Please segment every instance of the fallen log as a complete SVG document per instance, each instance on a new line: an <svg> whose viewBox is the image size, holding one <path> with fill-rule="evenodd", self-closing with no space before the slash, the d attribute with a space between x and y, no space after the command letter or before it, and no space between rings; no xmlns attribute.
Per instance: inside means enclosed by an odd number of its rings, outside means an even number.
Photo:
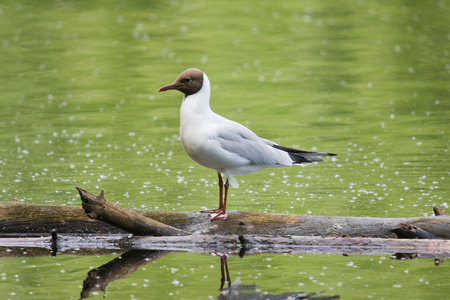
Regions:
<svg viewBox="0 0 450 300"><path fill-rule="evenodd" d="M100 290L104 292L110 282L127 276L150 261L155 260L174 251L215 254L220 256L222 278L220 287L221 291L226 283L231 287L226 258L230 255L256 255L262 253L319 254L364 254L395 253L394 259L432 258L437 266L450 255L450 218L442 211L435 208L436 217L407 218L392 218L304 216L247 212L230 212L227 220L210 221L208 216L201 213L129 210L116 206L105 199L103 191L97 197L81 188L77 188L82 200L82 207L74 207L28 204L17 202L0 202L0 257L50 255L77 253L91 254L100 251L127 251L118 258L89 272L83 284L81 299L89 296L93 291ZM395 239L394 232L410 239ZM228 275L225 280L224 269Z"/></svg>
<svg viewBox="0 0 450 300"><path fill-rule="evenodd" d="M334 237L338 236L384 238L396 237L392 230L406 226L416 226L425 230L429 233L428 238L450 239L450 217L445 215L432 217L404 218L341 217L323 216L309 216L248 212L230 212L227 220L210 221L207 215L199 213L163 211L129 210L119 207L119 213L125 216L144 217L153 220L153 225L167 227L172 235L196 234L211 235L235 235L310 236L323 236ZM130 232L129 218L107 218L117 207L105 200L103 192L97 197L79 187L80 196L84 197L83 206L91 217L97 217L105 222L91 219L83 212L83 208L79 207L27 204L20 202L0 202L0 234L16 233L49 235L53 231L60 233L73 233L122 234ZM145 235L149 233L145 231L131 231L136 235ZM97 204L91 206L90 200ZM146 222L138 222L140 226Z"/></svg>

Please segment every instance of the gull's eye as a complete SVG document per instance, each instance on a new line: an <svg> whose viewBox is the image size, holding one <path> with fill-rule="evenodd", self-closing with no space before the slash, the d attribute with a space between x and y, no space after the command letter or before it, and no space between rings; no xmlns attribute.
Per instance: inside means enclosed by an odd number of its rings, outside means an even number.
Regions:
<svg viewBox="0 0 450 300"><path fill-rule="evenodd" d="M192 82L192 78L190 77L186 77L185 80L186 83L191 83Z"/></svg>

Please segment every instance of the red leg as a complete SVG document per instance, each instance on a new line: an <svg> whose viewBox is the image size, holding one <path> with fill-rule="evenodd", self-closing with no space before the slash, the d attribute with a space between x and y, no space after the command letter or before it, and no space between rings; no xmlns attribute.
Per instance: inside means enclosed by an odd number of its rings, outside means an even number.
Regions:
<svg viewBox="0 0 450 300"><path fill-rule="evenodd" d="M226 219L228 216L226 212L226 202L229 184L228 178L224 186L223 181L221 174L217 171L219 182L218 181L219 187L219 208L211 210L201 211L201 213L206 213L210 214L211 220L222 219ZM225 197L223 197L223 188L225 185Z"/></svg>
<svg viewBox="0 0 450 300"><path fill-rule="evenodd" d="M223 195L223 180L221 175L218 171L218 175L219 183L218 181L219 187L219 209L220 209L224 208ZM227 178L227 182L228 184L228 180ZM226 207L226 202L225 204ZM226 197L225 200L226 201Z"/></svg>
<svg viewBox="0 0 450 300"><path fill-rule="evenodd" d="M228 195L229 182L228 177L224 186L225 188L225 194L222 203L222 188L220 191L221 207L212 215L210 215L211 219L211 220L226 219L228 218L228 215L226 211L227 193Z"/></svg>
<svg viewBox="0 0 450 300"><path fill-rule="evenodd" d="M225 194L223 202L223 210L225 211L226 209L227 197L229 185L229 182L228 177L224 186L225 188Z"/></svg>

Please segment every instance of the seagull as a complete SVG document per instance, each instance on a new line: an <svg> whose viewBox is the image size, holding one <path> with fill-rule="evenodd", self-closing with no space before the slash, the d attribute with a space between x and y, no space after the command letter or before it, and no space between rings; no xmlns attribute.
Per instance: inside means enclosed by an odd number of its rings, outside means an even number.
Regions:
<svg viewBox="0 0 450 300"><path fill-rule="evenodd" d="M336 154L330 153L305 151L279 145L269 140L260 137L246 127L238 123L220 116L212 111L209 104L211 91L210 82L206 74L198 69L192 68L183 71L173 83L161 87L158 91L177 90L184 94L180 112L180 137L182 145L189 157L202 166L215 170L218 174L219 192L219 208L200 212L209 214L211 220L227 219L228 215L226 211L227 199L229 185L238 189L239 185L234 176L253 173L265 168L288 167L301 164L323 161L319 156L335 156ZM227 180L223 183L222 174Z"/></svg>

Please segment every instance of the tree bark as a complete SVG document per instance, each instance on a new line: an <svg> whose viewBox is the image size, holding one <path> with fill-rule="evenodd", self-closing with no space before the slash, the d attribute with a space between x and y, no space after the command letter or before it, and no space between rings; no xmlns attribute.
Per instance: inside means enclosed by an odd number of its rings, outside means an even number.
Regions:
<svg viewBox="0 0 450 300"><path fill-rule="evenodd" d="M208 216L200 213L180 212L129 210L115 206L107 201L102 193L97 197L80 188L77 188L83 200L83 206L89 216L100 219L105 222L89 219L80 207L75 207L26 204L18 202L0 202L0 233L4 236L11 234L25 233L29 235L41 234L46 235L53 231L60 233L122 233L130 232L136 235L179 235L192 234L215 235L245 235L300 236L317 236L334 237L338 236L357 237L388 238L396 237L394 233L410 228L420 232L419 236L407 233L408 238L429 238L450 239L450 217L445 215L433 217L405 218L340 217L322 216L306 216L249 212L229 212L229 218L225 220L210 221Z"/></svg>

